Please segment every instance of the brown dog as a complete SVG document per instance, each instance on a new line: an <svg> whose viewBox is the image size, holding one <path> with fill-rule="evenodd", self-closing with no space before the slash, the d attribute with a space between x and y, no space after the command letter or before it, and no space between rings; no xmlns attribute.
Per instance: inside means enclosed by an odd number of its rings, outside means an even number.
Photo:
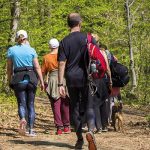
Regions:
<svg viewBox="0 0 150 150"><path fill-rule="evenodd" d="M113 126L115 131L119 131L124 132L123 129L123 118L122 107L122 103L117 101L117 103L116 101L113 107L112 105L112 126Z"/></svg>

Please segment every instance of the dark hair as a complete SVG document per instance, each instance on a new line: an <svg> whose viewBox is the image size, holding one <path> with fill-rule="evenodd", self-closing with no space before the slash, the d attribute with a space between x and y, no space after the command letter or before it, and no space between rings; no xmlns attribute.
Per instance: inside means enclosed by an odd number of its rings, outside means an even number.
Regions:
<svg viewBox="0 0 150 150"><path fill-rule="evenodd" d="M72 28L80 24L82 20L81 17L78 13L72 13L68 15L67 22L69 27Z"/></svg>

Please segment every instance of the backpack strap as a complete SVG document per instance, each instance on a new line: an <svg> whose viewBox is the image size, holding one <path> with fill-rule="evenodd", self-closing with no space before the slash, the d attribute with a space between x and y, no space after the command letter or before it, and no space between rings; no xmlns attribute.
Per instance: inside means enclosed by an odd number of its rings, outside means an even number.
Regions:
<svg viewBox="0 0 150 150"><path fill-rule="evenodd" d="M91 33L88 33L87 36L87 42L90 43L92 42L92 37Z"/></svg>
<svg viewBox="0 0 150 150"><path fill-rule="evenodd" d="M87 40L88 48L89 50L92 42L92 37L91 33L88 33L87 36ZM91 51L91 57L93 55L94 49L96 46L94 45Z"/></svg>
<svg viewBox="0 0 150 150"><path fill-rule="evenodd" d="M87 46L89 58L89 62L87 70L88 76L90 74L90 70L91 60L89 51L91 43L90 45L91 41L92 43L92 38L91 33L88 33L87 36Z"/></svg>
<svg viewBox="0 0 150 150"><path fill-rule="evenodd" d="M94 82L90 73L90 71L91 59L89 55L89 62L88 68L86 68L88 76L89 89L91 93L92 96L94 96L97 91L97 87ZM88 51L89 51L92 41L92 37L91 33L88 33L87 36L87 41ZM91 56L92 56L94 51L95 45L94 45L91 51ZM89 54L89 52L87 53Z"/></svg>
<svg viewBox="0 0 150 150"><path fill-rule="evenodd" d="M94 45L91 51L91 56L93 56L93 53L96 46Z"/></svg>

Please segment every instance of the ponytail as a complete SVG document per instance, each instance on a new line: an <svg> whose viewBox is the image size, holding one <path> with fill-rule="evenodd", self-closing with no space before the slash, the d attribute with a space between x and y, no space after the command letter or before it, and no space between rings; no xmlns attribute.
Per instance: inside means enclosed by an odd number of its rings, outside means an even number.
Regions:
<svg viewBox="0 0 150 150"><path fill-rule="evenodd" d="M21 45L23 42L25 38L24 39L24 35L20 34L18 38L17 39L18 44Z"/></svg>

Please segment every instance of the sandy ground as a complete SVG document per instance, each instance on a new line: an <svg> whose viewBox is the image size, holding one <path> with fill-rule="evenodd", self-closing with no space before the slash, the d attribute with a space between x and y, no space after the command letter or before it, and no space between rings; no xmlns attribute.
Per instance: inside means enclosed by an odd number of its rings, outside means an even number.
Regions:
<svg viewBox="0 0 150 150"><path fill-rule="evenodd" d="M17 131L19 123L17 113L17 109L16 105L12 106L5 104L0 104L0 112L1 116L0 121L0 150L59 150L65 150L74 149L74 145L76 141L76 137L74 132L68 134L64 134L59 136L54 134L56 130L53 121L53 116L48 99L42 100L37 99L35 103L36 105L36 113L35 130L38 136L34 137L20 136ZM124 125L125 133L114 132L110 126L108 133L95 134L98 150L150 150L150 129L147 125L145 120L145 116L148 111L146 113L138 109L132 108L128 106L124 106ZM85 139L85 143L83 149L86 150L88 149L87 141ZM84 135L85 138L85 132Z"/></svg>

